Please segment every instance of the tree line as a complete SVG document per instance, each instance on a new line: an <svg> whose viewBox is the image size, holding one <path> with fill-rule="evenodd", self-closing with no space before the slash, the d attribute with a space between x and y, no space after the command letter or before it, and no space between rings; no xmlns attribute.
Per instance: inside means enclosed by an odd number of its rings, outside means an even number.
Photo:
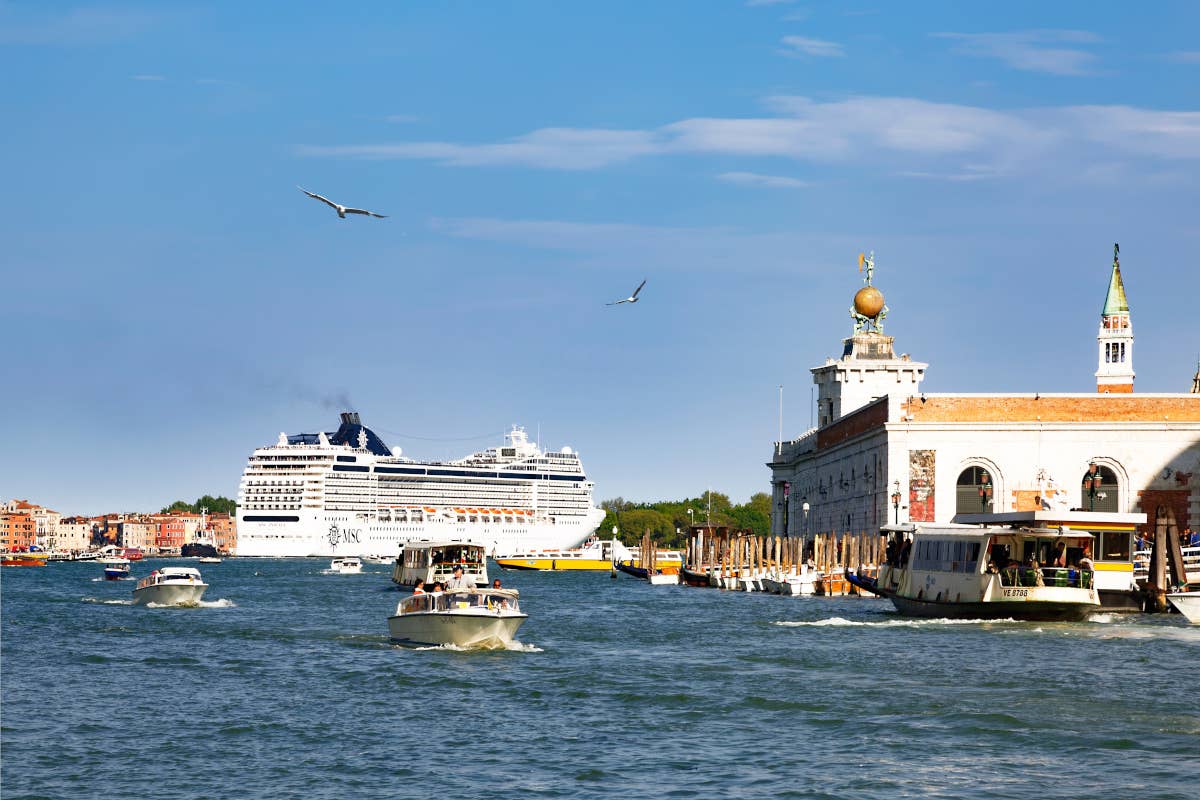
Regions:
<svg viewBox="0 0 1200 800"><path fill-rule="evenodd" d="M232 515L236 513L236 501L222 496L216 497L205 495L196 500L194 504L181 500L177 500L159 512L164 514L178 511L193 513L200 513L202 508L207 508L207 513L226 513Z"/></svg>
<svg viewBox="0 0 1200 800"><path fill-rule="evenodd" d="M757 535L769 535L771 523L771 496L766 493L756 493L744 504L733 504L728 496L720 492L706 491L698 497L648 503L634 503L619 497L602 501L600 506L607 514L597 530L597 536L607 538L613 535L613 527L617 528L617 538L627 545L637 544L645 531L649 530L654 541L666 547L679 548L686 544L689 526L710 524L719 527L728 527L752 532Z"/></svg>

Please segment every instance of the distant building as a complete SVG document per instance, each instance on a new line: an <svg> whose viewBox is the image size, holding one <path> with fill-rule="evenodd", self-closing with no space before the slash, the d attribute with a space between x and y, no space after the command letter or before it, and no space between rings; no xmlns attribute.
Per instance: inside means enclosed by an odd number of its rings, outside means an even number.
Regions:
<svg viewBox="0 0 1200 800"><path fill-rule="evenodd" d="M36 524L31 514L25 512L4 510L0 512L0 548L6 551L27 550L36 543Z"/></svg>
<svg viewBox="0 0 1200 800"><path fill-rule="evenodd" d="M873 304L854 305L855 332L845 340L841 358L811 370L818 389L818 426L789 441L777 442L770 463L773 488L773 531L789 535L870 531L889 521L950 522L956 514L1072 508L1148 515L1144 528L1200 529L1200 393L1200 370L1190 394L1133 394L1132 325L1119 265L1114 258L1098 333L1097 393L1028 393L1000 394L924 393L919 387L928 365L894 353L893 338L882 333L882 294Z"/></svg>
<svg viewBox="0 0 1200 800"><path fill-rule="evenodd" d="M92 529L92 521L85 517L64 517L59 520L57 528L57 542L56 549L72 552L79 552L89 549L91 543Z"/></svg>

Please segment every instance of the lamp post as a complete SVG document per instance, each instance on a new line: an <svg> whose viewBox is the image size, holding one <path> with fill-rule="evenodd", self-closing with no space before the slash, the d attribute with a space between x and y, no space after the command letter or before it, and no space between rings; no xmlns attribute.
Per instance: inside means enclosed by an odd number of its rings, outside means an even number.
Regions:
<svg viewBox="0 0 1200 800"><path fill-rule="evenodd" d="M898 526L898 516L901 496L900 489L900 485L898 479L894 483L894 489L890 498L894 508L894 521Z"/></svg>
<svg viewBox="0 0 1200 800"><path fill-rule="evenodd" d="M993 493L993 487L988 473L984 471L981 476L982 481L978 488L978 492L981 502L981 511L986 513L988 511Z"/></svg>
<svg viewBox="0 0 1200 800"><path fill-rule="evenodd" d="M689 516L689 527L690 529L694 527L694 518L693 520L694 510L688 507L687 512Z"/></svg>
<svg viewBox="0 0 1200 800"><path fill-rule="evenodd" d="M1093 461L1089 463L1088 471L1083 480L1083 488L1086 492L1089 502L1089 511L1094 511L1095 500L1097 496L1105 497L1099 491L1102 485L1102 478L1099 465Z"/></svg>
<svg viewBox="0 0 1200 800"><path fill-rule="evenodd" d="M785 481L782 486L783 490L783 522L784 534L786 538L790 538L790 499L790 482Z"/></svg>

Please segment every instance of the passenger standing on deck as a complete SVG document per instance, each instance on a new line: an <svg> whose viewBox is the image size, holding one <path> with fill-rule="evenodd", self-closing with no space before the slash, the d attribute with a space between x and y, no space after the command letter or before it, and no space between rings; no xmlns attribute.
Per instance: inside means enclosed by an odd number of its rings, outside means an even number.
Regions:
<svg viewBox="0 0 1200 800"><path fill-rule="evenodd" d="M1094 563L1090 554L1090 544L1084 544L1082 554L1079 563L1079 568L1084 571L1094 571Z"/></svg>
<svg viewBox="0 0 1200 800"><path fill-rule="evenodd" d="M451 590L460 589L470 589L474 588L474 583L465 577L463 567L461 566L456 566L453 571L453 575L449 580L447 584L447 589Z"/></svg>

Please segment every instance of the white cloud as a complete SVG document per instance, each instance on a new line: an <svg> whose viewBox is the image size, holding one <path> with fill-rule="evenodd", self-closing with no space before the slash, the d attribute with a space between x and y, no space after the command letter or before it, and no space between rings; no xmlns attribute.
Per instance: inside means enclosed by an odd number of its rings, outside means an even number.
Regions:
<svg viewBox="0 0 1200 800"><path fill-rule="evenodd" d="M810 183L799 179L783 176L770 175L748 172L735 171L720 174L716 177L723 181L746 186L760 186L772 188L803 188L811 185Z"/></svg>
<svg viewBox="0 0 1200 800"><path fill-rule="evenodd" d="M788 49L787 53L793 55L801 54L816 57L841 57L845 55L842 44L838 43L799 36L792 35L781 38L783 43Z"/></svg>
<svg viewBox="0 0 1200 800"><path fill-rule="evenodd" d="M812 163L849 164L892 174L960 180L1069 171L1069 165L1115 158L1186 160L1200 158L1200 112L1151 110L1127 106L1079 106L1005 111L902 97L855 97L826 103L798 96L774 96L765 101L773 116L737 118L695 117L644 130L546 128L500 142L472 144L432 141L366 145L298 146L299 155L388 159L428 159L455 166L504 165L573 170L601 168L655 155L709 155L781 158Z"/></svg>
<svg viewBox="0 0 1200 800"><path fill-rule="evenodd" d="M1007 33L933 33L934 37L953 40L960 43L954 50L965 54L999 59L1014 69L1062 75L1079 76L1093 74L1096 57L1093 53L1084 50L1050 45L1071 44L1094 44L1102 41L1097 35L1084 31L1061 30L1033 30Z"/></svg>

